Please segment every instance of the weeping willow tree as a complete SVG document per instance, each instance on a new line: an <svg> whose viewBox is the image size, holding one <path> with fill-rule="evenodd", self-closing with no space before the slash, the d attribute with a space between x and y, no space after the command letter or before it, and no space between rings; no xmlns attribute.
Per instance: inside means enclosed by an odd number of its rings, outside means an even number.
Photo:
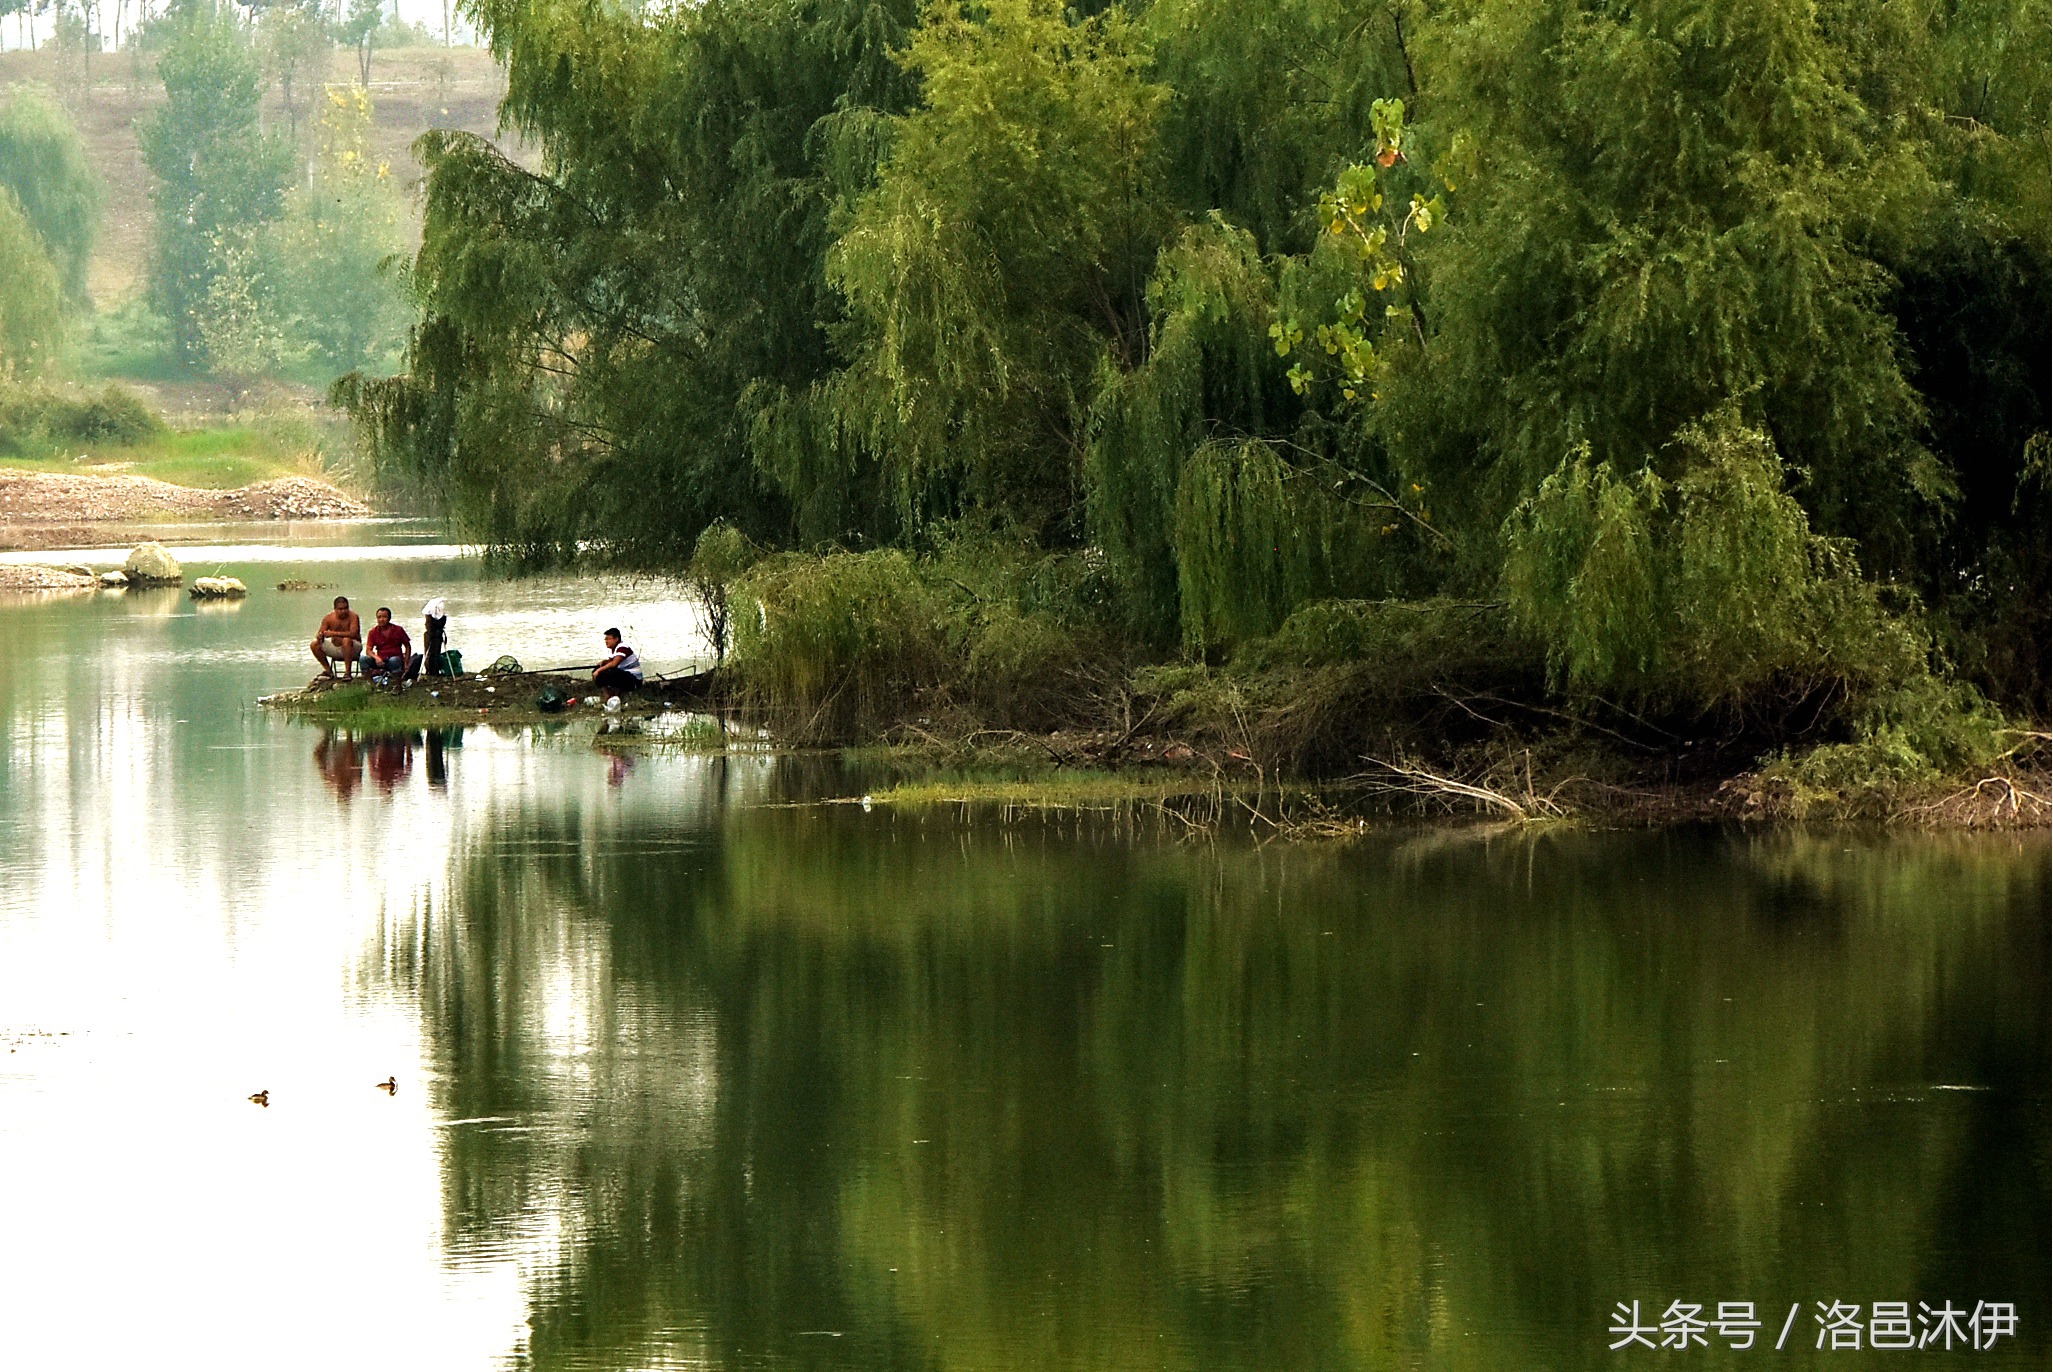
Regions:
<svg viewBox="0 0 2053 1372"><path fill-rule="evenodd" d="M68 300L75 306L85 303L88 265L97 235L103 189L76 123L58 105L34 88L18 88L0 107L0 185L13 193L19 209L42 240L45 251L57 269Z"/></svg>
<svg viewBox="0 0 2053 1372"><path fill-rule="evenodd" d="M1885 613L1847 541L1816 535L1804 509L1785 489L1783 467L1769 434L1747 426L1732 406L1678 436L1677 479L1665 481L1650 464L1624 474L1579 452L1545 479L1508 520L1505 581L1515 613L1549 650L1550 664L1565 686L1661 703L1733 703L1779 681L1798 695L1860 681L1893 685L1923 668L1922 648L1904 627Z"/></svg>
<svg viewBox="0 0 2053 1372"><path fill-rule="evenodd" d="M44 242L10 190L0 186L0 381L26 377L41 371L61 336L64 317L64 300L60 274L45 250Z"/></svg>
<svg viewBox="0 0 2053 1372"><path fill-rule="evenodd" d="M1166 90L1145 80L1137 35L1118 9L1075 21L1053 0L995 0L988 5L930 4L900 61L921 86L921 106L891 123L876 185L847 205L826 268L849 313L839 336L846 365L785 413L801 436L847 463L869 460L884 474L907 526L971 514L1059 540L1075 537L1084 426L1094 379L1107 357L1136 360L1145 346L1144 283L1169 219L1161 197L1156 130ZM764 444L767 465L790 490L807 475L789 442Z"/></svg>
<svg viewBox="0 0 2053 1372"><path fill-rule="evenodd" d="M839 311L823 267L839 178L869 174L832 126L906 103L906 77L890 57L912 15L910 4L838 0L799 8L766 0L726 0L657 14L544 0L482 4L477 17L509 76L503 120L543 153L536 171L472 135L429 133L416 148L427 170L424 240L411 277L421 313L400 378L349 377L338 386L386 468L439 489L464 530L525 561L585 556L641 567L683 566L701 529L718 518L769 541L788 536L791 505L749 460L750 433L763 396L807 385L830 369L828 328Z"/></svg>

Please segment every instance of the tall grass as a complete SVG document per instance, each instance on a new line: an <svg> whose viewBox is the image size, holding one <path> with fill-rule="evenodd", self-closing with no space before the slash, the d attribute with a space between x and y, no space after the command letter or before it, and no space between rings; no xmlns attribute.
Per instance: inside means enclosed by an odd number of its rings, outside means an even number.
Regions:
<svg viewBox="0 0 2053 1372"><path fill-rule="evenodd" d="M729 660L740 700L794 743L844 742L873 734L905 718L923 697L960 673L960 655L950 640L947 605L928 586L909 557L896 551L777 560L744 581Z"/></svg>

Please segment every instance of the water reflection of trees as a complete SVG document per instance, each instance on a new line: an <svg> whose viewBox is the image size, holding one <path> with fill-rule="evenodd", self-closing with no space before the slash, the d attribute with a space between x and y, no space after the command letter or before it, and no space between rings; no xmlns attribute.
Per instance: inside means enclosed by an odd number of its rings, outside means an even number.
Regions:
<svg viewBox="0 0 2053 1372"><path fill-rule="evenodd" d="M540 1247L548 1274L532 1291L535 1366L781 1359L867 1366L1473 1366L1594 1361L1615 1300L2019 1298L2046 1289L2045 1074L2047 1070L2044 854L1974 843L1635 837L1452 843L1430 836L1349 850L1155 847L799 810L746 811L697 834L563 806L510 812L466 855L452 908L417 912L386 961L417 984L454 1118L511 1116L527 1129L452 1128L447 1199L460 1244ZM1935 1095L1930 1083L2002 1088Z"/></svg>

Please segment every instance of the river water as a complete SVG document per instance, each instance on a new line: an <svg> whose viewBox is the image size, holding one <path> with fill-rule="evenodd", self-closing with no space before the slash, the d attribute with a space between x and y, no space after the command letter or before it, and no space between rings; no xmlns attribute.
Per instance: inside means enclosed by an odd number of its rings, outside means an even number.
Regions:
<svg viewBox="0 0 2053 1372"><path fill-rule="evenodd" d="M1398 827L1346 847L1190 840L1103 818L1013 822L806 803L861 786L832 759L605 752L584 723L547 735L489 728L387 741L328 735L252 704L311 673L305 645L333 590L273 591L292 576L402 611L440 593L471 663L511 651L534 667L595 657L598 630L620 622L656 667L695 657L692 616L648 584L490 580L450 548L336 546L186 552L189 573L234 572L258 589L241 605L197 605L174 592L0 602L0 1366L41 1369L894 1368L1529 1368L1886 1359L1951 1302L1964 1338L1917 1361L2042 1368L2048 1359L2048 840L1842 832L1507 833Z"/></svg>

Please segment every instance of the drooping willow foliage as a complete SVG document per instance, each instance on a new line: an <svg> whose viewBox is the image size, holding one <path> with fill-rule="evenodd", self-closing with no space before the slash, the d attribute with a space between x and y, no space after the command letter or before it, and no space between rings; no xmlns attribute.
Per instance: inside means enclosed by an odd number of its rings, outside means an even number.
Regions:
<svg viewBox="0 0 2053 1372"><path fill-rule="evenodd" d="M510 74L504 121L539 157L448 134L425 139L427 234L412 277L421 310L405 375L342 387L384 460L434 484L469 532L530 561L584 556L660 571L684 566L702 528L723 520L765 547L924 550L970 534L1077 552L1109 572L1134 642L1224 653L1322 599L1501 598L1548 649L1560 686L1693 707L1901 675L1935 646L2012 702L2036 701L2045 671L2047 580L2048 13L2045 0L1963 0L1913 11L1874 0L1460 0L1428 6L1405 0L1127 0L1070 7L1033 0L717 0L654 11L547 0L477 0L476 17Z"/></svg>
<svg viewBox="0 0 2053 1372"><path fill-rule="evenodd" d="M63 108L34 88L17 87L0 107L0 185L9 190L43 242L45 252L57 268L66 296L76 305L86 299L86 272L99 228L99 215L104 193L82 133Z"/></svg>

